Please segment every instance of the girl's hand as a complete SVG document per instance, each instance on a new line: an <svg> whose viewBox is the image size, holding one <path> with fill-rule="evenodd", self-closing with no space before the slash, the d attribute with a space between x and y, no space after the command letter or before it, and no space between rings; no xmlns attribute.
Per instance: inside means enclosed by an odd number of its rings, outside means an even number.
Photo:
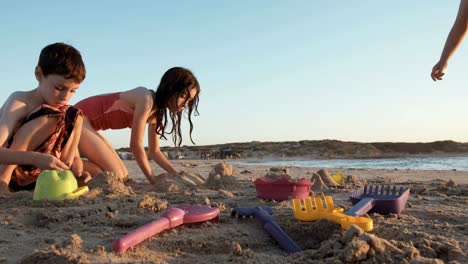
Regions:
<svg viewBox="0 0 468 264"><path fill-rule="evenodd" d="M0 181L0 194L9 194L12 192L10 192L8 184L6 182Z"/></svg>
<svg viewBox="0 0 468 264"><path fill-rule="evenodd" d="M59 159L54 156L48 154L40 153L36 153L38 154L32 157L31 163L35 166L42 170L66 170L71 169L66 164Z"/></svg>
<svg viewBox="0 0 468 264"><path fill-rule="evenodd" d="M154 175L150 175L152 176L148 178L148 179L152 185L155 185L162 181L164 179L168 177L170 175L167 173L163 173L156 176Z"/></svg>

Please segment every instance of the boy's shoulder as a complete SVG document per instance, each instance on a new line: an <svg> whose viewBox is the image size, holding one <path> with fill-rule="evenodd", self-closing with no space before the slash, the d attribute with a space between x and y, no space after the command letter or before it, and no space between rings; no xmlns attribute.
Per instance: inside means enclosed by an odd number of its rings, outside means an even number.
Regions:
<svg viewBox="0 0 468 264"><path fill-rule="evenodd" d="M29 102L27 101L31 101L31 92L29 91L16 91L11 94L10 95L4 105L18 104L23 105L25 105Z"/></svg>
<svg viewBox="0 0 468 264"><path fill-rule="evenodd" d="M28 95L32 92L30 91L16 91L12 93L11 93L9 97L10 98L11 98L18 100L25 99L30 96Z"/></svg>
<svg viewBox="0 0 468 264"><path fill-rule="evenodd" d="M9 96L2 106L1 109L2 114L5 113L18 112L18 114L23 115L27 114L28 108L28 103L31 102L31 91L16 91L9 95Z"/></svg>

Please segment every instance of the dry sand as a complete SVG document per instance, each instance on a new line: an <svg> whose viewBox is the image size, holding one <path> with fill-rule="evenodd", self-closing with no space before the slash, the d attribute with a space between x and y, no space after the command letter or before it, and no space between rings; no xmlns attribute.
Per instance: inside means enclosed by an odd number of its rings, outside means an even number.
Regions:
<svg viewBox="0 0 468 264"><path fill-rule="evenodd" d="M366 169L331 169L330 172L342 172L347 176L351 175L357 178L356 182L345 187L318 190L334 197L335 205L347 209L351 206L346 194L364 183L395 184L412 187L411 195L404 213L387 215L370 214L374 222L374 231L363 233L357 229L344 230L337 224L323 220L316 222L300 222L294 219L290 201L277 202L258 200L252 180L269 173L269 167L240 165L233 165L232 176L217 176L209 173L219 161L174 161L176 168L189 172L186 176L194 185L173 177L170 185L178 188L155 188L144 179L135 161L125 161L129 169L131 180L125 184L103 175L90 185L91 192L76 200L66 201L32 201L32 192L19 192L9 196L0 196L0 263L226 263L332 263L351 262L374 263L468 263L466 254L468 247L468 201L467 197L468 172L452 171L374 170ZM164 209L171 205L183 203L206 204L218 207L221 211L219 223L206 222L201 224L185 225L161 233L122 254L112 253L111 246L113 240L159 217ZM275 220L304 251L290 255L283 251L262 228L258 220L231 218L230 213L234 207L250 207L258 205L273 206ZM320 168L304 168L290 167L288 173L293 178L310 178ZM193 176L199 175L211 184L199 184Z"/></svg>

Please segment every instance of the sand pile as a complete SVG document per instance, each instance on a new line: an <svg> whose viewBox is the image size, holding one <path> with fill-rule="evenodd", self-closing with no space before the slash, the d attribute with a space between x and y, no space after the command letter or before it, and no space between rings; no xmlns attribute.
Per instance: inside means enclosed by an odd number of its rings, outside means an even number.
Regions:
<svg viewBox="0 0 468 264"><path fill-rule="evenodd" d="M228 190L232 190L240 185L238 179L235 178L232 173L232 165L227 164L224 160L217 164L216 164L210 172L207 180L205 186L210 189L217 190L223 189Z"/></svg>
<svg viewBox="0 0 468 264"><path fill-rule="evenodd" d="M82 253L81 246L83 241L77 234L73 234L69 240L63 242L61 246L54 245L49 248L45 250L37 250L32 254L21 259L20 263L25 264L43 264L53 263L78 264L85 264L89 263L88 257Z"/></svg>
<svg viewBox="0 0 468 264"><path fill-rule="evenodd" d="M142 208L152 212L158 212L168 207L168 203L167 200L163 200L158 197L156 193L152 192L150 192L145 194L138 204L138 208Z"/></svg>
<svg viewBox="0 0 468 264"><path fill-rule="evenodd" d="M264 176L268 179L273 179L271 180L283 178L290 179L291 179L291 176L289 174L289 169L286 167L272 167L268 170L270 171Z"/></svg>
<svg viewBox="0 0 468 264"><path fill-rule="evenodd" d="M91 192L92 193L88 195L95 196L101 192L107 196L114 197L124 195L130 195L134 192L125 185L124 180L120 179L112 172L103 172L96 176L89 182L88 186Z"/></svg>
<svg viewBox="0 0 468 264"><path fill-rule="evenodd" d="M341 183L336 182L329 172L326 168L322 168L316 172L313 172L310 181L315 182L311 189L315 192L322 192L328 189L336 189L336 188L348 190L361 187L366 182L361 180L357 177L353 175L347 175Z"/></svg>

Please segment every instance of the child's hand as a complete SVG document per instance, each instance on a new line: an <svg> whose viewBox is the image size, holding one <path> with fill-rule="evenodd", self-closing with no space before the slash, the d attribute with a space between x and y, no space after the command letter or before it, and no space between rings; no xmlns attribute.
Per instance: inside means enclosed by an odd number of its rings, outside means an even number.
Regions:
<svg viewBox="0 0 468 264"><path fill-rule="evenodd" d="M33 158L31 162L32 164L42 170L67 170L70 168L66 164L59 159L54 156L48 154L38 153Z"/></svg>
<svg viewBox="0 0 468 264"><path fill-rule="evenodd" d="M435 81L440 80L442 80L442 78L445 74L444 72L447 67L447 63L440 61L433 67L431 74L431 78Z"/></svg>
<svg viewBox="0 0 468 264"><path fill-rule="evenodd" d="M83 186L87 185L87 184L92 178L92 177L89 172L85 171L82 171L81 175L76 176L78 183L78 184L80 187Z"/></svg>
<svg viewBox="0 0 468 264"><path fill-rule="evenodd" d="M9 189L8 183L4 182L5 181L0 181L0 194L9 194L11 193Z"/></svg>
<svg viewBox="0 0 468 264"><path fill-rule="evenodd" d="M161 174L156 176L154 175L150 175L152 176L148 178L148 179L152 185L156 185L164 179L168 177L170 175L167 173L163 173Z"/></svg>

